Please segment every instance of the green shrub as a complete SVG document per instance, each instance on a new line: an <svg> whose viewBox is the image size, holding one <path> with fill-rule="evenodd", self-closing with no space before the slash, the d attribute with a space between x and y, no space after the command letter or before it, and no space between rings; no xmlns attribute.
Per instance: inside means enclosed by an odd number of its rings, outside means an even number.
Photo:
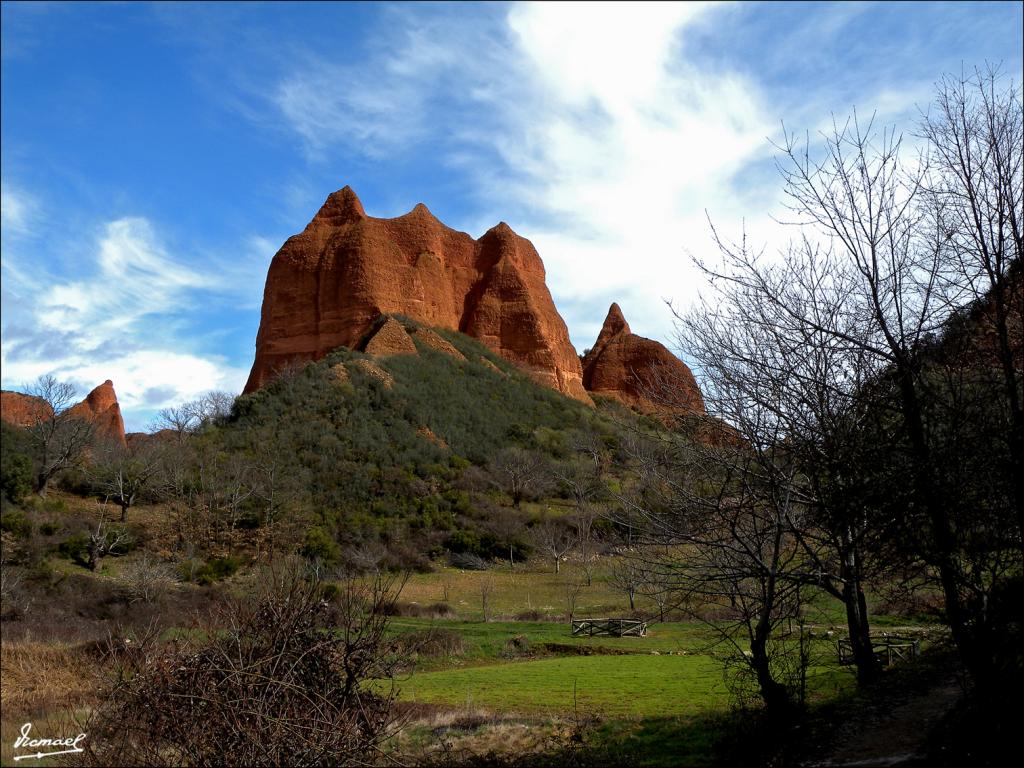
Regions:
<svg viewBox="0 0 1024 768"><path fill-rule="evenodd" d="M5 458L0 469L0 487L4 496L12 502L17 503L32 491L32 461L27 455L15 454Z"/></svg>
<svg viewBox="0 0 1024 768"><path fill-rule="evenodd" d="M10 533L17 537L27 537L31 531L31 523L24 511L16 508L7 508L0 515L0 530Z"/></svg>
<svg viewBox="0 0 1024 768"><path fill-rule="evenodd" d="M190 558L183 561L179 564L178 569L181 579L186 582L194 582L199 571L203 566L202 562L194 558Z"/></svg>
<svg viewBox="0 0 1024 768"><path fill-rule="evenodd" d="M456 530L449 535L446 540L446 547L453 553L467 553L479 555L481 551L481 543L479 535L476 532L464 530Z"/></svg>
<svg viewBox="0 0 1024 768"><path fill-rule="evenodd" d="M88 555L89 537L83 533L75 533L68 537L58 545L57 551L60 556L83 565L87 563L88 559Z"/></svg>
<svg viewBox="0 0 1024 768"><path fill-rule="evenodd" d="M340 560L341 552L339 546L328 533L318 526L313 526L307 530L304 545L301 552L306 558L313 560L320 560L328 564L334 564Z"/></svg>
<svg viewBox="0 0 1024 768"><path fill-rule="evenodd" d="M31 447L28 434L23 430L14 427L6 422L0 422L0 493L13 503L17 503L31 492L33 487L33 463L31 457Z"/></svg>
<svg viewBox="0 0 1024 768"><path fill-rule="evenodd" d="M213 558L192 571L192 580L199 585L206 586L235 574L241 566L241 559L231 556L219 558Z"/></svg>

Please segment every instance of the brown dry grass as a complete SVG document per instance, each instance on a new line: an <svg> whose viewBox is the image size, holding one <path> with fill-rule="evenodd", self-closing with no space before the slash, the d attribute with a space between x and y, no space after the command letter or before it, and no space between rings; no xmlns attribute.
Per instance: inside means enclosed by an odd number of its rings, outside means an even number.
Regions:
<svg viewBox="0 0 1024 768"><path fill-rule="evenodd" d="M93 704L97 693L99 665L95 654L87 646L53 645L35 641L21 642L4 641L0 646L0 698L5 720L12 717L53 712L57 710L76 709Z"/></svg>
<svg viewBox="0 0 1024 768"><path fill-rule="evenodd" d="M533 718L511 715L473 706L453 707L402 702L399 703L406 726L393 746L398 754L413 762L428 765L441 765L451 762L460 762L487 755L508 760L538 753L550 748L566 724L556 718Z"/></svg>

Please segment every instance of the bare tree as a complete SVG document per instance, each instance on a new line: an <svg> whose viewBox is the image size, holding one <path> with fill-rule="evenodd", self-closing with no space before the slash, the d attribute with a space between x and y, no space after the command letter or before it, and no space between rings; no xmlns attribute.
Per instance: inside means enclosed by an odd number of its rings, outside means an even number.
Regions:
<svg viewBox="0 0 1024 768"><path fill-rule="evenodd" d="M829 301L835 313L860 318L864 330L854 337L811 323L807 330L822 331L860 351L879 371L861 392L871 392L876 408L896 415L895 457L907 482L889 487L905 493L908 512L902 528L912 552L930 564L936 572L953 638L974 680L984 688L997 683L1002 662L994 657L1001 645L989 605L1020 565L1007 558L1007 546L1020 548L1019 514L1014 516L998 495L979 507L971 495L987 493L961 472L965 457L976 457L980 446L970 419L962 418L968 404L984 415L985 404L970 397L970 381L978 367L942 348L955 321L947 278L952 242L977 243L975 236L958 230L966 223L950 213L949 198L941 191L927 195L928 167L921 161L912 170L901 167L898 139L889 130L876 135L870 125L864 130L855 121L827 138L823 162L811 162L808 150L790 139L784 147L783 175L794 214L827 244L824 256L803 241L806 258L820 263L827 255L850 287L838 303L820 295L808 275L803 282L810 296ZM974 337L966 346L984 347L983 338ZM1021 201L1010 198L1006 204L1020 212ZM1018 109L1005 119L1020 122Z"/></svg>
<svg viewBox="0 0 1024 768"><path fill-rule="evenodd" d="M872 399L863 393L883 368L859 344L866 337L858 314L839 310L855 285L834 259L804 241L770 263L750 251L745 242L738 245L718 239L722 264L702 267L713 277L712 291L703 304L678 321L678 340L705 373L704 390L710 413L729 424L766 477L791 478L801 514L786 521L804 554L805 569L789 576L821 587L844 604L858 674L863 683L875 676L879 667L872 651L864 584L876 562L869 555L892 531L893 520L883 509L869 514L880 469L891 459L880 446L885 441L866 434L870 421L879 418ZM701 458L715 469L732 458L727 451Z"/></svg>
<svg viewBox="0 0 1024 768"><path fill-rule="evenodd" d="M521 501L527 496L540 491L546 486L549 477L548 464L544 457L535 452L516 447L501 449L492 461L490 470L496 484L512 498L514 507L519 508Z"/></svg>
<svg viewBox="0 0 1024 768"><path fill-rule="evenodd" d="M193 432L198 424L198 415L195 408L189 402L181 405L168 407L160 410L150 427L151 431L158 431L167 430L174 433L179 444L183 442L187 436Z"/></svg>
<svg viewBox="0 0 1024 768"><path fill-rule="evenodd" d="M947 79L940 87L939 116L925 118L924 133L932 148L914 163L904 164L896 131L860 123L856 116L824 137L819 159L812 159L811 141L788 134L781 146L780 170L799 234L791 248L775 261L715 235L724 263L703 267L716 283L717 294L679 324L683 345L708 375L711 411L737 428L770 479L782 467L788 496L787 534L801 551L805 569L785 575L794 584L814 583L844 601L862 680L873 673L863 583L871 573L870 556L884 560L885 542L897 539L909 557L924 559L937 573L954 639L976 681L993 678L997 634L989 607L1019 565L1007 558L1007 547L1020 547L1020 519L1003 499L1020 497L1014 394L1020 387L1020 311L1019 254L1021 97L996 94L993 79L977 78L973 84ZM991 370L1001 370L1009 431L995 419L978 383L986 377L979 350L993 349ZM994 471L1002 454L988 433L1007 436L1009 462L1004 472ZM1017 485L1005 498L1002 491L1010 476ZM962 309L964 298L975 300L969 311Z"/></svg>
<svg viewBox="0 0 1024 768"><path fill-rule="evenodd" d="M1019 82L1003 88L998 70L991 68L965 76L946 76L938 83L935 103L920 121L920 136L928 142L929 171L922 184L941 257L940 279L944 297L952 309L970 306L973 335L986 339L977 352L992 362L987 366L975 365L976 370L988 369L997 376L986 388L1002 405L1010 428L1006 431L1008 462L1005 472L1011 481L1018 530L1024 531L1024 372L1021 318L1024 314L1024 289L1021 263L1024 252L1024 108Z"/></svg>
<svg viewBox="0 0 1024 768"><path fill-rule="evenodd" d="M161 445L147 439L126 445L113 441L108 441L94 451L88 470L99 492L105 497L115 502L121 508L121 523L127 522L128 511L145 491L155 482L164 465Z"/></svg>
<svg viewBox="0 0 1024 768"><path fill-rule="evenodd" d="M630 612L636 611L635 597L643 582L643 569L636 560L628 556L619 556L609 570L607 579L609 584L616 590L623 593L628 599Z"/></svg>
<svg viewBox="0 0 1024 768"><path fill-rule="evenodd" d="M600 471L600 465L591 458L575 457L567 461L558 463L552 470L553 475L563 489L567 491L577 507L583 507L597 498L604 490L601 480Z"/></svg>
<svg viewBox="0 0 1024 768"><path fill-rule="evenodd" d="M126 564L121 570L120 577L126 588L129 595L129 602L155 603L161 600L177 581L177 575L172 565L162 561L153 554L148 552Z"/></svg>
<svg viewBox="0 0 1024 768"><path fill-rule="evenodd" d="M485 623L490 621L490 599L494 591L494 580L489 574L485 573L481 576L479 583L479 589L481 600L481 605L483 620Z"/></svg>
<svg viewBox="0 0 1024 768"><path fill-rule="evenodd" d="M587 504L583 504L572 514L570 519L574 530L573 537L575 541L575 548L580 560L580 567L585 579L586 586L592 586L594 571L598 561L598 552L600 544L597 532L593 527L598 517L596 512Z"/></svg>
<svg viewBox="0 0 1024 768"><path fill-rule="evenodd" d="M229 417L236 397L228 392L218 390L212 390L189 405L199 426L218 423Z"/></svg>
<svg viewBox="0 0 1024 768"><path fill-rule="evenodd" d="M40 400L39 407L34 409L32 415L33 421L28 428L36 454L36 490L39 496L45 497L50 483L55 476L65 470L79 465L93 437L92 423L74 413L72 407L75 403L75 388L70 383L58 381L53 375L43 375L31 385L25 388L27 394Z"/></svg>
<svg viewBox="0 0 1024 768"><path fill-rule="evenodd" d="M642 480L635 493L622 498L624 505L632 507L639 523L642 574L638 590L655 600L662 621L668 604L679 605L707 624L733 652L733 660L753 676L768 712L785 715L794 705L795 693L780 677L776 654L779 627L801 612L799 573L804 560L792 533L791 521L799 514L800 497L793 467L778 453L744 445L721 447L693 445L674 435L665 440L678 441L638 457ZM726 619L705 613L706 606L719 607Z"/></svg>
<svg viewBox="0 0 1024 768"><path fill-rule="evenodd" d="M113 529L105 525L104 516L101 507L101 514L95 530L90 533L87 545L87 565L92 572L97 570L103 557L122 553L128 546L132 537L128 532L120 529Z"/></svg>
<svg viewBox="0 0 1024 768"><path fill-rule="evenodd" d="M566 603L567 612L570 623L573 621L579 598L585 584L571 573L567 573L562 584L563 589L563 593Z"/></svg>
<svg viewBox="0 0 1024 768"><path fill-rule="evenodd" d="M510 574L515 571L515 552L523 547L525 537L525 521L522 515L512 510L495 508L486 522L486 529L494 538L495 545L508 553L508 561Z"/></svg>
<svg viewBox="0 0 1024 768"><path fill-rule="evenodd" d="M572 550L575 544L575 538L571 529L562 522L550 520L539 524L530 529L530 535L537 548L548 556L552 558L556 574L560 572L560 564L565 555Z"/></svg>
<svg viewBox="0 0 1024 768"><path fill-rule="evenodd" d="M236 397L227 392L216 390L212 390L199 398L178 405L165 408L158 413L151 426L153 430L169 430L175 434L179 442L203 427L226 419L230 414Z"/></svg>

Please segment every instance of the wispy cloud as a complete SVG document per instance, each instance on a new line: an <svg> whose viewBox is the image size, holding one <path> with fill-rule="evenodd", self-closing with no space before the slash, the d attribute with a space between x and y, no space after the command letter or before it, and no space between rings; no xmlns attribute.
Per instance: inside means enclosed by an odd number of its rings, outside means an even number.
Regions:
<svg viewBox="0 0 1024 768"><path fill-rule="evenodd" d="M44 288L38 297L39 309L37 317L44 326L52 328L79 328L85 338L101 339L130 330L144 317L178 311L194 300L191 291L212 287L212 282L169 256L157 240L149 221L139 218L125 218L108 223L97 245L94 262L95 270L84 279L52 285Z"/></svg>
<svg viewBox="0 0 1024 768"><path fill-rule="evenodd" d="M931 84L949 64L949 50L936 48L936 38L953 44L958 24L971 34L967 52L992 29L991 7L982 20L966 8L932 5L922 17L897 4L523 3L510 6L480 6L470 15L450 6L394 7L368 44L369 56L357 63L325 53L296 62L269 92L276 111L318 158L355 153L377 163L410 162L426 152L471 190L476 209L452 225L477 233L502 218L535 242L545 262L552 291L578 348L592 344L608 302L618 300L637 331L663 340L672 336L672 317L662 298L687 306L702 284L688 256L712 254L706 213L726 232L747 234L773 251L792 234L772 222L781 209L781 192L770 139L779 139L783 118L790 129L826 130L856 107L863 118L877 112L878 124L899 121L911 150L913 121L931 96Z"/></svg>
<svg viewBox="0 0 1024 768"><path fill-rule="evenodd" d="M23 235L31 231L33 223L38 215L38 203L33 196L6 181L1 181L0 186L0 225L5 235Z"/></svg>
<svg viewBox="0 0 1024 768"><path fill-rule="evenodd" d="M671 314L650 295L686 300L697 283L683 249L707 238L704 208L732 213L755 187L737 176L747 163L768 151L765 136L773 131L756 84L733 72L706 72L686 54L686 29L714 7L700 4L626 3L546 3L517 5L497 17L408 14L395 19L387 41L378 41L378 55L358 72L323 60L307 61L284 79L275 93L277 107L293 129L320 151L332 143L388 153L398 147L411 152L427 143L469 178L484 211L471 222L450 222L471 230L504 218L535 242L545 260L550 286L578 346L591 344L610 300L619 300L638 331L666 338Z"/></svg>
<svg viewBox="0 0 1024 768"><path fill-rule="evenodd" d="M239 392L246 372L221 356L189 352L190 342L174 331L195 308L203 293L222 289L219 280L205 276L168 253L146 218L122 218L105 224L95 242L83 249L79 276L72 279L28 268L14 252L5 253L3 264L4 287L2 364L4 386L17 387L47 372L76 383L84 392L106 379L113 379L130 428L142 428L151 411L218 387Z"/></svg>

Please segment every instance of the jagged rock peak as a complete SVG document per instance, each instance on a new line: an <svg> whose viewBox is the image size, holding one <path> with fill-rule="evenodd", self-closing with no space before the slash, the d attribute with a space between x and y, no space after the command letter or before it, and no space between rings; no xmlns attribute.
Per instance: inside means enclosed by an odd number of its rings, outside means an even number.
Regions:
<svg viewBox="0 0 1024 768"><path fill-rule="evenodd" d="M115 406L119 406L118 402L112 381L108 379L104 382L93 389L85 398L85 403L93 413L101 413Z"/></svg>
<svg viewBox="0 0 1024 768"><path fill-rule="evenodd" d="M68 409L68 413L93 423L98 436L112 439L124 445L126 444L124 424L116 394L111 380L107 380L102 384L96 387L80 402ZM53 412L49 405L40 398L16 392L3 391L0 397L0 416L10 423L20 427L31 427L39 421L52 418Z"/></svg>
<svg viewBox="0 0 1024 768"><path fill-rule="evenodd" d="M106 380L104 383L94 388L81 403L74 406L71 411L94 424L97 434L104 437L109 438L122 444L126 444L125 430L122 416L114 387L111 380Z"/></svg>
<svg viewBox="0 0 1024 768"><path fill-rule="evenodd" d="M346 185L342 189L330 194L316 215L313 221L325 221L336 224L355 219L363 219L367 218L365 211L360 200L352 188Z"/></svg>
<svg viewBox="0 0 1024 768"><path fill-rule="evenodd" d="M630 328L618 304L613 302L610 306L595 346L599 346L621 333L631 333Z"/></svg>
<svg viewBox="0 0 1024 768"><path fill-rule="evenodd" d="M547 386L588 403L590 399L583 388L581 365L545 283L544 265L532 244L503 222L478 239L445 226L421 203L406 215L388 219L367 216L350 187L333 194L304 232L289 238L273 259L268 272L254 364L245 392L257 390L287 363L319 359L338 346L352 347L374 329L380 315L401 314L426 326L455 330L473 336Z"/></svg>
<svg viewBox="0 0 1024 768"><path fill-rule="evenodd" d="M419 201L407 215L408 216L428 217L436 220L436 218L426 205Z"/></svg>
<svg viewBox="0 0 1024 768"><path fill-rule="evenodd" d="M659 342L633 334L618 305L612 303L597 341L592 349L583 359L583 384L589 392L615 398L644 412L679 412L702 415L705 411L702 395L690 369Z"/></svg>

